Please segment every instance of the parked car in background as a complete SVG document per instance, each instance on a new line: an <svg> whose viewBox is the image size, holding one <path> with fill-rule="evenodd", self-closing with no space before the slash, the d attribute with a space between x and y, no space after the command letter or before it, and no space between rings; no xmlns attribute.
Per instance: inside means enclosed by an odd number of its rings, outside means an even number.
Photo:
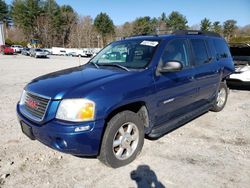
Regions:
<svg viewBox="0 0 250 188"><path fill-rule="evenodd" d="M30 50L30 55L31 57L40 58L42 57L45 58L47 57L47 53L42 49L38 48L34 48Z"/></svg>
<svg viewBox="0 0 250 188"><path fill-rule="evenodd" d="M21 45L12 45L11 47L13 48L15 53L21 53L21 52L23 48Z"/></svg>
<svg viewBox="0 0 250 188"><path fill-rule="evenodd" d="M48 55L51 55L51 52L49 50L45 49L42 50Z"/></svg>
<svg viewBox="0 0 250 188"><path fill-rule="evenodd" d="M242 43L233 43L235 44L230 44L230 50L233 57L233 59L235 66L235 70L234 74L231 74L229 78L227 80L228 85L231 86L249 86L250 88L250 44Z"/></svg>
<svg viewBox="0 0 250 188"><path fill-rule="evenodd" d="M30 56L30 48L23 48L23 49L21 53L21 54L26 56Z"/></svg>
<svg viewBox="0 0 250 188"><path fill-rule="evenodd" d="M76 57L80 56L78 53L74 52L71 52L66 55L68 56Z"/></svg>
<svg viewBox="0 0 250 188"><path fill-rule="evenodd" d="M60 50L58 55L62 56L66 56L67 55L66 50Z"/></svg>
<svg viewBox="0 0 250 188"><path fill-rule="evenodd" d="M14 49L9 46L5 45L1 45L0 48L0 53L2 53L4 55L13 55L14 53Z"/></svg>
<svg viewBox="0 0 250 188"><path fill-rule="evenodd" d="M33 140L37 140L54 149L63 152L79 156L97 156L105 164L114 168L126 165L134 160L142 149L145 135L152 138L157 138L177 128L210 110L217 112L221 111L227 103L228 90L225 80L235 69L227 43L220 35L211 32L191 31L179 31L171 35L147 36L130 37L120 41L116 41L108 45L85 65L63 70L38 77L25 86L16 108L21 128L24 134Z"/></svg>
<svg viewBox="0 0 250 188"><path fill-rule="evenodd" d="M86 52L87 51L81 50L77 49L79 50L75 50L77 51L67 53L67 56L78 57L87 57Z"/></svg>

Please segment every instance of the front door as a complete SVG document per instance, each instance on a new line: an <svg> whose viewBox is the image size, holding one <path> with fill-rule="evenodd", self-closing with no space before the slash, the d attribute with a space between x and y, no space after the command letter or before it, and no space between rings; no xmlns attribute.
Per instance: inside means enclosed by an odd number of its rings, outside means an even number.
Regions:
<svg viewBox="0 0 250 188"><path fill-rule="evenodd" d="M189 106L193 104L196 100L197 94L197 88L194 81L194 76L195 72L190 62L190 57L189 44L186 39L174 39L169 41L166 46L160 60L160 64L165 63L171 61L178 61L182 63L183 67L182 71L174 72L163 73L155 76L155 83L157 95L156 99L157 103L156 112L156 119L155 124L156 126L182 115L186 113L190 110Z"/></svg>

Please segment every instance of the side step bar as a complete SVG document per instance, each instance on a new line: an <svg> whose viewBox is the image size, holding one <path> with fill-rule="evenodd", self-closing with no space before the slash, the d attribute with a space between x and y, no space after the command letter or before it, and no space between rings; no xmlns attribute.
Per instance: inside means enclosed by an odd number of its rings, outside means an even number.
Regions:
<svg viewBox="0 0 250 188"><path fill-rule="evenodd" d="M156 139L164 135L165 134L170 132L190 121L199 116L209 111L210 108L211 110L212 104L209 103L205 105L184 115L170 121L166 123L156 127L152 129L150 133L147 135L149 138L153 138Z"/></svg>

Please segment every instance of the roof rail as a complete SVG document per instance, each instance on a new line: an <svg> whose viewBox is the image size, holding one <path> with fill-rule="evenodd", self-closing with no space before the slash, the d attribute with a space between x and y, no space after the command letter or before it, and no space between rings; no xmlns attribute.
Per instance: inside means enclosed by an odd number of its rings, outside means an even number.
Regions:
<svg viewBox="0 0 250 188"><path fill-rule="evenodd" d="M128 36L123 38L126 38L124 39L129 38L141 37L146 36L144 37L151 36L159 36L155 34L151 34L143 33L141 34Z"/></svg>
<svg viewBox="0 0 250 188"><path fill-rule="evenodd" d="M217 33L208 31L194 30L179 30L175 31L171 34L180 35L201 35L210 36L217 37L221 37L221 35Z"/></svg>

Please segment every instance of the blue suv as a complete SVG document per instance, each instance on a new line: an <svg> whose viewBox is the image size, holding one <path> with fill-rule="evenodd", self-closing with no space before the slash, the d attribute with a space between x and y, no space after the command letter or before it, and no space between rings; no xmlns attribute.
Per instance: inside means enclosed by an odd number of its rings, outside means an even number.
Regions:
<svg viewBox="0 0 250 188"><path fill-rule="evenodd" d="M143 146L145 136L152 138L157 138L173 130L200 115L210 110L218 112L222 110L227 101L228 91L225 80L235 70L229 49L226 42L220 35L211 32L191 31L178 31L170 35L135 36L111 43L95 56L85 65L56 72L39 77L33 80L25 87L20 100L17 105L17 112L23 133L33 140L37 140L50 147L59 151L79 156L97 156L103 163L114 168L125 165L133 161L140 152Z"/></svg>

